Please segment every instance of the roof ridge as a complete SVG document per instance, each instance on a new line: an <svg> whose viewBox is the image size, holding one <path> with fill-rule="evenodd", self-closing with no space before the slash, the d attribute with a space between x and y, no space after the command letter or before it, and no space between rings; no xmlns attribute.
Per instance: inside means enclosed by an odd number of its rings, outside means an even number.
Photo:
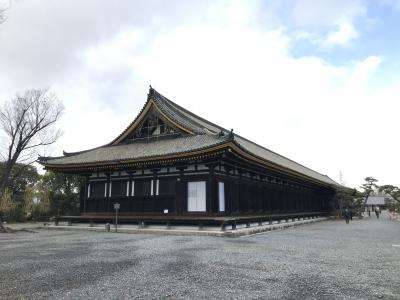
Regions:
<svg viewBox="0 0 400 300"><path fill-rule="evenodd" d="M179 105L173 101L161 95L169 104L173 106L177 109L181 110L190 115L206 123L219 129L219 130L223 130L227 132L229 132L230 131L214 123L199 116L183 107Z"/></svg>
<svg viewBox="0 0 400 300"><path fill-rule="evenodd" d="M151 98L151 95L152 91L156 91L152 88L151 84L149 90L146 101L144 104L141 109L132 122L130 122L128 126L115 138L109 143L99 147L110 146L116 141L132 126L138 119L141 114L148 104Z"/></svg>
<svg viewBox="0 0 400 300"><path fill-rule="evenodd" d="M185 120L188 120L190 124L192 124L196 127L198 128L195 133L198 134L202 134L206 133L205 130L206 128L194 120L190 119L181 112L181 110L185 111L185 109L181 107L178 108L174 106L174 102L170 100L166 97L151 87L150 94L151 99L152 99L157 102L156 103L159 109L160 109L170 117L176 121L178 122L180 121L175 119L169 112L164 109L163 110L163 105L170 109L181 118ZM183 124L179 124L184 127L188 127ZM187 128L190 129L197 129L195 128Z"/></svg>

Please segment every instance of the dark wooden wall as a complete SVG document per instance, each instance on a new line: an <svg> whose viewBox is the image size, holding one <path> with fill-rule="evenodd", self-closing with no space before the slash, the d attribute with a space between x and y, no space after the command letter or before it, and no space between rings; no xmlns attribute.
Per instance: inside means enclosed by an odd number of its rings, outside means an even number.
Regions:
<svg viewBox="0 0 400 300"><path fill-rule="evenodd" d="M127 196L87 198L87 186L82 194L81 207L81 213L113 213L113 203L120 203L120 212L130 214L163 214L166 208L169 214L187 214L187 203L188 181L206 181L206 212L202 214L216 215L262 214L325 211L330 209L334 193L334 189L291 180L287 178L280 178L248 166L236 168L232 162L221 159L204 163L209 168L205 171L196 169L188 171L187 165L179 166L176 172L170 174L168 178L176 180L174 193L166 195L149 196ZM225 212L219 212L218 182L224 182L225 192ZM166 177L159 176L158 169L154 169L152 178L147 175L145 180L162 180ZM126 180L132 180L132 175L137 170L128 170L130 175Z"/></svg>

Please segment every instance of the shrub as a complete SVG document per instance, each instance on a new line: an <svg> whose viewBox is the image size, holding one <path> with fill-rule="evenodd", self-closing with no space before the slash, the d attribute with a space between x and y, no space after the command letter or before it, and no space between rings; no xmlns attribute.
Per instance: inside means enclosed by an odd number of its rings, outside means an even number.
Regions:
<svg viewBox="0 0 400 300"><path fill-rule="evenodd" d="M9 222L15 221L20 222L26 221L26 216L25 212L23 208L19 203L15 202L10 191L6 190L3 194L1 199L0 202L0 215L4 219Z"/></svg>

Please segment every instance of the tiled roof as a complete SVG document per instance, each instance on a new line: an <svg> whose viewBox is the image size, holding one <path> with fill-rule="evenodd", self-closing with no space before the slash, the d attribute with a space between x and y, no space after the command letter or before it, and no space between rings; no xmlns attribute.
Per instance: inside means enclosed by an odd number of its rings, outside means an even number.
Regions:
<svg viewBox="0 0 400 300"><path fill-rule="evenodd" d="M385 197L383 196L370 196L367 198L366 205L384 205L385 203Z"/></svg>
<svg viewBox="0 0 400 300"><path fill-rule="evenodd" d="M189 127L193 128L195 132L204 133L217 133L221 131L221 130L226 132L228 131L221 127L210 122L196 115L168 99L153 89L153 98L156 102L159 107L164 111L168 111L173 112L174 115L178 116L178 119L174 119L179 123L184 124L188 124L188 128Z"/></svg>
<svg viewBox="0 0 400 300"><path fill-rule="evenodd" d="M321 174L289 159L274 152L256 144L241 137L236 135L234 139L239 144L245 149L250 152L256 156L273 163L288 169L305 175L312 178L334 185L340 185L334 181L326 175Z"/></svg>
<svg viewBox="0 0 400 300"><path fill-rule="evenodd" d="M153 94L152 98L156 104L159 109L178 123L184 127L197 134L203 134L207 133L204 125L197 122L192 118L188 118L183 111L176 108L172 103L172 102L154 90L153 89Z"/></svg>
<svg viewBox="0 0 400 300"><path fill-rule="evenodd" d="M207 148L227 142L228 136L208 135L203 135L193 135L171 139L166 139L148 142L144 141L139 141L129 144L124 144L112 146L106 146L93 149L88 151L78 152L75 154L69 154L67 156L52 158L46 158L43 160L46 164L63 165L79 164L101 162L114 162L155 157L184 153Z"/></svg>
<svg viewBox="0 0 400 300"><path fill-rule="evenodd" d="M169 139L147 142L136 141L130 144L116 145L111 144L86 151L69 154L63 157L55 158L42 158L42 161L48 166L55 164L67 165L72 164L80 164L92 162L108 162L133 159L145 158L155 156L163 156L180 153L184 153L210 147L230 140L229 131L196 115L168 99L150 87L150 91L148 97L148 101L153 100L157 107L172 120L193 133L194 134L173 139ZM337 186L340 185L330 178L263 147L238 135L234 135L233 142L250 154L273 165L283 168L303 176L331 185ZM130 125L120 136L132 129ZM222 131L224 134L221 138L218 133Z"/></svg>

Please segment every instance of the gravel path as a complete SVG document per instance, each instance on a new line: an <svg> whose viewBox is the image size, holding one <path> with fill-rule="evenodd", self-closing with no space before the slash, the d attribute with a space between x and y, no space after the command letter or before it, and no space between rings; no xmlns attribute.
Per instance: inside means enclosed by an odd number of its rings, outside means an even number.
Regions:
<svg viewBox="0 0 400 300"><path fill-rule="evenodd" d="M344 221L331 221L241 238L231 238L145 235L39 230L9 234L0 234L0 299L400 299L400 246L400 222L390 222L384 215L379 219L354 220L347 226Z"/></svg>

